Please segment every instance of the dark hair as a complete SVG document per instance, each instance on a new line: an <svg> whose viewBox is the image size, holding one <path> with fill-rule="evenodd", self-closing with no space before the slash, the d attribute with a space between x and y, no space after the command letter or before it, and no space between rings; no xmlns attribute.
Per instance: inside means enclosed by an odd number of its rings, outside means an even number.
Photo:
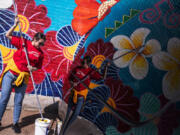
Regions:
<svg viewBox="0 0 180 135"><path fill-rule="evenodd" d="M90 65L91 63L91 57L90 56L86 56L83 58L82 65L86 64L85 63L85 61L87 65Z"/></svg>
<svg viewBox="0 0 180 135"><path fill-rule="evenodd" d="M38 32L34 35L33 40L39 41L37 40L44 39L42 40L46 41L46 37L43 33L39 32Z"/></svg>

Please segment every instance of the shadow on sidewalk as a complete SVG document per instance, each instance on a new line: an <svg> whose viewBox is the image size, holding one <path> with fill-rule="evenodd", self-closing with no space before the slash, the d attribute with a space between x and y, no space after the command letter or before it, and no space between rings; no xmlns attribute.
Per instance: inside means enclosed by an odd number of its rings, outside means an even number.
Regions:
<svg viewBox="0 0 180 135"><path fill-rule="evenodd" d="M58 111L58 102L55 103L50 105L44 108L44 110L43 117L46 118L50 119L51 120L56 120L58 118L59 120ZM24 127L30 124L32 124L36 122L34 121L38 118L41 118L41 116L38 112L37 114L31 115L32 116L23 117L20 123L19 123L21 127Z"/></svg>

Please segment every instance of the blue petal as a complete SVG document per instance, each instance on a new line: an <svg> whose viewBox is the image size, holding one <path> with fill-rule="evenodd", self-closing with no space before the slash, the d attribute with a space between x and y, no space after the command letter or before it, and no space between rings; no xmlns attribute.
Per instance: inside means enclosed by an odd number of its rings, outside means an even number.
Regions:
<svg viewBox="0 0 180 135"><path fill-rule="evenodd" d="M106 112L104 113L103 113L97 117L97 118L95 122L95 123L99 128L99 129L105 133L107 127L112 126L118 127L116 126L118 126L118 122L117 118L112 115L111 113Z"/></svg>
<svg viewBox="0 0 180 135"><path fill-rule="evenodd" d="M58 80L60 81L54 82L50 79L50 75L48 74L47 74L45 79L44 80L41 84L36 85L37 94L40 95L49 96L60 97L62 100L62 79ZM34 91L31 93L33 94L36 92Z"/></svg>
<svg viewBox="0 0 180 135"><path fill-rule="evenodd" d="M80 115L88 120L92 122L95 122L96 117L98 114L100 110L98 107L91 107L85 106L83 109L83 110Z"/></svg>
<svg viewBox="0 0 180 135"><path fill-rule="evenodd" d="M15 16L13 12L5 9L6 10L0 10L0 23L1 21L0 26L0 35L5 33L5 32L11 28L14 23Z"/></svg>
<svg viewBox="0 0 180 135"><path fill-rule="evenodd" d="M1 36L0 34L0 44L1 44L6 47L9 48L14 49L15 47L11 44L9 39L4 35L6 34L2 34ZM23 38L28 39L26 40L31 40L31 38L26 34L22 33ZM18 32L13 32L13 36L17 36L20 37L20 33Z"/></svg>
<svg viewBox="0 0 180 135"><path fill-rule="evenodd" d="M104 101L106 102L108 99L110 95L110 90L107 86L103 85L100 86L93 89L93 91L90 91L87 96L86 103L85 101L85 106L93 107L97 107L102 109L104 106L94 95L94 94L98 96Z"/></svg>
<svg viewBox="0 0 180 135"><path fill-rule="evenodd" d="M67 46L71 46L75 44L80 41L80 42L79 46L83 47L82 46L84 43L84 36L80 37L82 36L78 35L78 33L74 31L70 25L67 26L65 26L60 29L57 33L57 41L58 41L60 45L67 47Z"/></svg>

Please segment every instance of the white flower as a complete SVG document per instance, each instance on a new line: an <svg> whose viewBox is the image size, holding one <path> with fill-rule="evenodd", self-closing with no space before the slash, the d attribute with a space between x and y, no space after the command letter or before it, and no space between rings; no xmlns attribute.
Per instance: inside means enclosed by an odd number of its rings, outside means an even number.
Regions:
<svg viewBox="0 0 180 135"><path fill-rule="evenodd" d="M176 38L171 38L168 42L167 51L169 52L163 52L157 53L157 54L153 56L153 63L155 66L156 67L161 70L168 71L165 75L163 79L162 85L163 92L166 98L170 99L170 100L174 99L175 100L180 99L180 39Z"/></svg>
<svg viewBox="0 0 180 135"><path fill-rule="evenodd" d="M124 35L119 35L112 38L111 41L114 46L114 47L118 49L118 51L116 51L114 55L114 59L117 58L123 54L124 54L132 50L133 51L116 60L114 60L115 65L121 68L127 67L129 64L129 69L132 76L136 79L142 79L147 76L149 66L148 63L148 62L145 57L150 57L156 53L161 50L161 48L160 44L157 40L153 39L150 40L145 43L145 39L148 35L150 32L150 30L146 28L139 28L132 33L130 38Z"/></svg>

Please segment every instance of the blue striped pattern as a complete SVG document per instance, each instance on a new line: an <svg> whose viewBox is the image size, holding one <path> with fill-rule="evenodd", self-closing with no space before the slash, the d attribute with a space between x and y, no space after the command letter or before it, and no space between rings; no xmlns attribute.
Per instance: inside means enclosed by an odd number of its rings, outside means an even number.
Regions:
<svg viewBox="0 0 180 135"><path fill-rule="evenodd" d="M5 9L6 10L2 9L0 11L0 35L3 34L8 30L9 30L14 23L14 20L15 16L13 12Z"/></svg>

